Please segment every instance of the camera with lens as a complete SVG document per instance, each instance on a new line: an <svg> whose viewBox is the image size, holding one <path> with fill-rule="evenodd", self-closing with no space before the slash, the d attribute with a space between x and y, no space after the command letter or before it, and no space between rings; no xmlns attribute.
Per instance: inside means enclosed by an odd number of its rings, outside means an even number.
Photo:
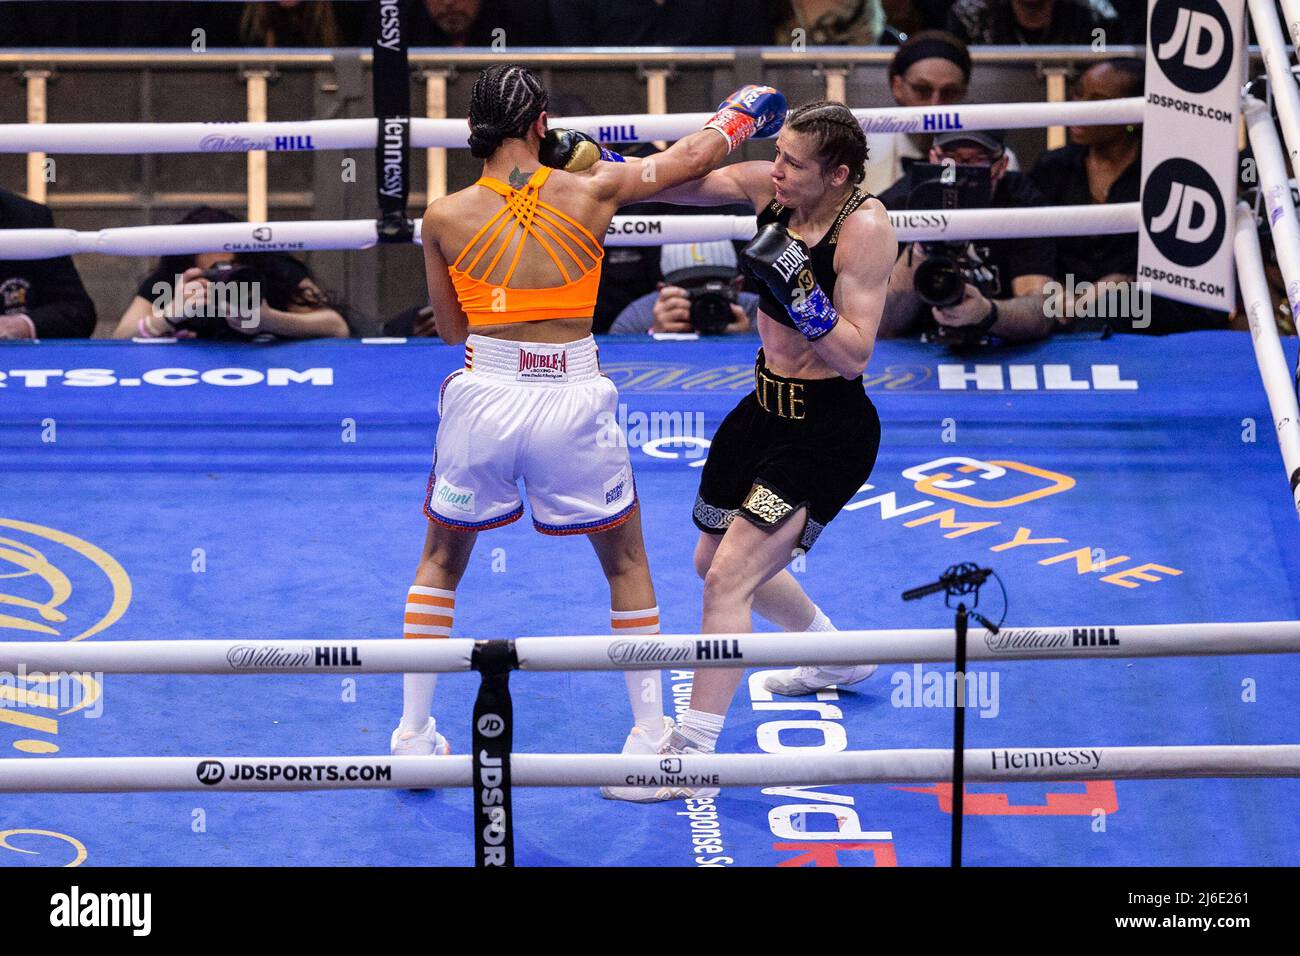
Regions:
<svg viewBox="0 0 1300 956"><path fill-rule="evenodd" d="M927 258L914 269L913 284L917 296L928 305L943 308L961 302L967 282L987 294L994 286L994 276L970 242L927 241L920 243ZM988 208L993 195L990 166L918 163L910 168L909 210L948 210Z"/></svg>
<svg viewBox="0 0 1300 956"><path fill-rule="evenodd" d="M731 282L714 279L709 279L701 284L685 289L690 305L690 316L692 328L701 335L722 335L734 319L731 306L738 302L738 293Z"/></svg>
<svg viewBox="0 0 1300 956"><path fill-rule="evenodd" d="M255 328L245 332L231 327L227 320L230 314L229 303L225 296L218 295L209 300L208 306L201 315L183 317L170 323L177 329L190 331L200 338L225 338L253 336L259 334ZM261 289L262 277L260 271L253 266L235 262L222 262L204 270L200 277L214 284L219 283L225 288L240 291L245 288Z"/></svg>

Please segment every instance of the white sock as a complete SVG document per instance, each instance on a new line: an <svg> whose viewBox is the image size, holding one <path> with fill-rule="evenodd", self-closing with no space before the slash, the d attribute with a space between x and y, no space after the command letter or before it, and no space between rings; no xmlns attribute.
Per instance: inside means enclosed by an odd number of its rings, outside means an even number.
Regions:
<svg viewBox="0 0 1300 956"><path fill-rule="evenodd" d="M663 698L661 672L657 671L640 670L623 672L635 725L657 738L663 731ZM611 631L617 635L654 635L660 633L659 609L657 605L648 609L627 611L611 610Z"/></svg>
<svg viewBox="0 0 1300 956"><path fill-rule="evenodd" d="M403 638L414 639L446 638L450 636L454 615L455 591L414 585L409 590L405 608ZM433 673L403 674L403 713L400 728L404 730L419 730L424 727L430 716L438 675Z"/></svg>
<svg viewBox="0 0 1300 956"><path fill-rule="evenodd" d="M812 621L805 630L808 632L818 632L835 631L836 629L830 620L820 608L815 606L815 614Z"/></svg>
<svg viewBox="0 0 1300 956"><path fill-rule="evenodd" d="M717 741L724 724L725 716L689 709L681 717L676 731L689 740L703 751L711 753L715 750Z"/></svg>

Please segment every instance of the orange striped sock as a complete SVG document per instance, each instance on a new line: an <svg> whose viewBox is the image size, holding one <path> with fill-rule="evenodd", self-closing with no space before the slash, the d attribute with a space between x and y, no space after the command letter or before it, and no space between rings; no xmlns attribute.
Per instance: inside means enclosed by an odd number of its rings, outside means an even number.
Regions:
<svg viewBox="0 0 1300 956"><path fill-rule="evenodd" d="M635 723L656 739L662 732L663 702L661 672L640 670L623 672ZM656 635L660 633L659 609L657 605L648 609L636 610L611 610L611 629L615 635L632 637L636 635Z"/></svg>
<svg viewBox="0 0 1300 956"><path fill-rule="evenodd" d="M405 610L403 632L404 638L429 639L446 638L450 636L454 617L455 591L414 585L409 589ZM401 725L403 729L418 730L424 727L430 715L438 675L429 673L404 674L403 683L403 715Z"/></svg>

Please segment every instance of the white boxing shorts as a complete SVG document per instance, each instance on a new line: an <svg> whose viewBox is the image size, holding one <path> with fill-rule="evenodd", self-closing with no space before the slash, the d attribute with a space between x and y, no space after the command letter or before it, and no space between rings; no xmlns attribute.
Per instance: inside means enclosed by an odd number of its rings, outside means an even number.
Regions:
<svg viewBox="0 0 1300 956"><path fill-rule="evenodd" d="M612 381L599 373L596 344L592 337L561 345L528 343L471 335L466 342L466 369L454 372L442 383L434 460L424 507L428 519L451 529L477 531L502 526L522 517L523 505L518 483L522 479L537 531L559 535L597 532L610 529L630 518L638 507L629 457L617 414L618 392Z"/></svg>

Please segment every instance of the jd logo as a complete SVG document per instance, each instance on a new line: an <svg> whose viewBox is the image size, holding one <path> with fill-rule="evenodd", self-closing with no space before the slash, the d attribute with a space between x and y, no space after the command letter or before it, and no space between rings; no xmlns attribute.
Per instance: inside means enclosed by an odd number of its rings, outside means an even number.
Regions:
<svg viewBox="0 0 1300 956"><path fill-rule="evenodd" d="M197 779L205 785L214 785L220 783L225 777L225 770L223 765L220 761L206 760L199 763L196 773Z"/></svg>
<svg viewBox="0 0 1300 956"><path fill-rule="evenodd" d="M490 738L494 738L500 735L504 728L504 722L497 714L485 714L477 720L477 729L480 734Z"/></svg>
<svg viewBox="0 0 1300 956"><path fill-rule="evenodd" d="M1158 165L1151 173L1142 192L1142 214L1147 231L1158 250L1172 262L1185 267L1199 266L1210 260L1220 248L1227 228L1223 200L1213 179L1198 163L1182 158L1171 158Z"/></svg>
<svg viewBox="0 0 1300 956"><path fill-rule="evenodd" d="M1224 80L1232 60L1234 51L1233 31L1223 10L1216 0L1157 0L1151 18L1151 43L1158 65L1168 80L1187 93L1204 93L1215 88Z"/></svg>

